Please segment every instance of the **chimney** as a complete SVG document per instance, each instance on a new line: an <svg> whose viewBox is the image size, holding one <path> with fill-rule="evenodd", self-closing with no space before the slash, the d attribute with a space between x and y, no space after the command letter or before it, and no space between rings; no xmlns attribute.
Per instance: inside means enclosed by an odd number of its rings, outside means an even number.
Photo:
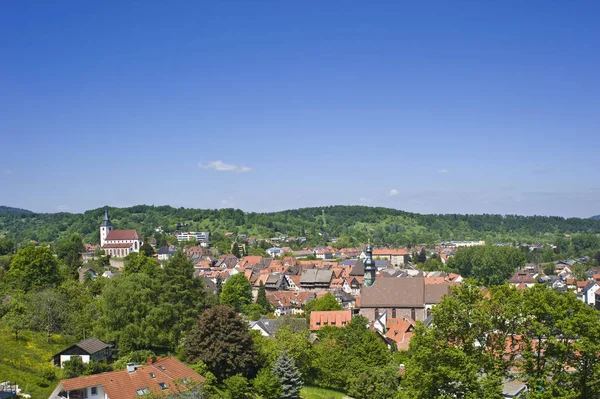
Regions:
<svg viewBox="0 0 600 399"><path fill-rule="evenodd" d="M127 372L130 373L130 374L135 372L136 371L136 367L134 363L127 363Z"/></svg>

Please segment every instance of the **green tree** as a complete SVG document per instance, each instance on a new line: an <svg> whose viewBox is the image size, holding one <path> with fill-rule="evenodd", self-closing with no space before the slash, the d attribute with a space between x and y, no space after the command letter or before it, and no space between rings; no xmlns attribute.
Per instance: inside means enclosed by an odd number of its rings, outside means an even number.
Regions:
<svg viewBox="0 0 600 399"><path fill-rule="evenodd" d="M232 255L233 255L238 258L242 257L241 256L239 245L236 243L238 242L234 242L232 246L231 251Z"/></svg>
<svg viewBox="0 0 600 399"><path fill-rule="evenodd" d="M14 253L14 252L16 248L14 241L8 238L4 237L0 237L0 256L1 256Z"/></svg>
<svg viewBox="0 0 600 399"><path fill-rule="evenodd" d="M471 277L477 280L480 284L489 285L501 285L518 269L525 265L526 259L522 251L514 247L492 246L485 246L477 246L465 248L461 248L457 251L456 255L449 259L448 263L448 267L453 269L464 277Z"/></svg>
<svg viewBox="0 0 600 399"><path fill-rule="evenodd" d="M12 259L10 268L5 274L5 280L11 287L22 290L26 292L32 290L44 288L56 285L61 281L58 263L51 250L46 247L35 247L29 246L20 250Z"/></svg>
<svg viewBox="0 0 600 399"><path fill-rule="evenodd" d="M78 279L78 270L83 265L82 258L82 254L85 250L81 235L73 233L70 237L58 241L56 245L56 253L58 257L67 267L68 276L73 279Z"/></svg>
<svg viewBox="0 0 600 399"><path fill-rule="evenodd" d="M281 385L281 390L280 399L298 399L300 396L300 391L303 386L302 376L299 370L296 366L293 358L289 357L285 349L282 349L279 357L275 363L271 373L277 377Z"/></svg>
<svg viewBox="0 0 600 399"><path fill-rule="evenodd" d="M163 275L162 286L169 288L162 291L160 297L160 305L164 309L167 316L164 321L172 333L173 337L173 350L178 347L181 334L191 328L198 318L203 308L205 296L204 287L202 280L194 277L194 266L188 257L179 250L165 265Z"/></svg>
<svg viewBox="0 0 600 399"><path fill-rule="evenodd" d="M427 259L427 256L424 248L422 248L418 256L418 263L425 263Z"/></svg>
<svg viewBox="0 0 600 399"><path fill-rule="evenodd" d="M257 399L278 399L282 398L281 393L281 384L278 378L267 368L262 368L258 373L256 377L252 382L254 392L257 396Z"/></svg>
<svg viewBox="0 0 600 399"><path fill-rule="evenodd" d="M237 374L224 380L224 384L226 388L226 399L249 399L252 397L251 392L251 387L248 381L245 377L240 374Z"/></svg>
<svg viewBox="0 0 600 399"><path fill-rule="evenodd" d="M242 312L244 306L252 303L253 299L252 294L252 286L248 279L241 272L230 277L223 286L220 299L222 304L232 307L238 312Z"/></svg>
<svg viewBox="0 0 600 399"><path fill-rule="evenodd" d="M236 314L235 310L227 306L217 306L203 312L196 326L189 332L184 345L184 353L187 361L193 363L199 360L203 361L218 379L222 380L239 373L246 375L250 374L255 368L255 354L248 325L241 317Z"/></svg>
<svg viewBox="0 0 600 399"><path fill-rule="evenodd" d="M259 287L256 303L257 304L261 306L263 310L263 314L266 314L271 312L273 308L273 307L267 298L266 293L265 287L262 281L261 280Z"/></svg>
<svg viewBox="0 0 600 399"><path fill-rule="evenodd" d="M72 356L69 360L62 362L63 370L63 374L65 379L78 377L83 375L85 371L86 367L82 360L81 356Z"/></svg>
<svg viewBox="0 0 600 399"><path fill-rule="evenodd" d="M398 393L398 367L384 367L365 370L360 373L351 379L348 389L348 394L356 399L369 399L373 398L390 399L394 399Z"/></svg>
<svg viewBox="0 0 600 399"><path fill-rule="evenodd" d="M73 315L64 295L53 289L46 289L46 290L30 294L30 321L32 329L46 332L47 341L50 342L51 335L54 333L66 333L71 327L71 321L75 315Z"/></svg>
<svg viewBox="0 0 600 399"><path fill-rule="evenodd" d="M140 253L142 253L146 255L148 257L152 257L154 254L154 248L149 244L148 240L144 240L144 242L140 248Z"/></svg>
<svg viewBox="0 0 600 399"><path fill-rule="evenodd" d="M1 310L0 314L4 314L1 319L8 329L15 334L15 340L19 341L19 333L24 330L30 325L29 311L28 305L25 299L22 295L16 295L11 297L0 309Z"/></svg>
<svg viewBox="0 0 600 399"><path fill-rule="evenodd" d="M157 259L148 256L143 252L135 253L137 252L132 252L124 258L124 265L123 274L127 275L135 273L144 273L149 276L155 278L159 276L161 272L161 267Z"/></svg>

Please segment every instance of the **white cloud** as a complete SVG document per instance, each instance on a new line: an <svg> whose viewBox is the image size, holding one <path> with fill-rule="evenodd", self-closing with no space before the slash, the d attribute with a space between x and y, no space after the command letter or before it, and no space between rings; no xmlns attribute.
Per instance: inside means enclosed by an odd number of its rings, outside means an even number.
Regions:
<svg viewBox="0 0 600 399"><path fill-rule="evenodd" d="M13 171L10 169L3 169L2 172L3 175L11 175Z"/></svg>
<svg viewBox="0 0 600 399"><path fill-rule="evenodd" d="M227 164L219 160L213 161L206 164L198 163L198 167L206 169L213 169L217 171L228 171L242 173L246 173L251 171L251 168L246 166L240 166L232 164Z"/></svg>
<svg viewBox="0 0 600 399"><path fill-rule="evenodd" d="M235 204L232 197L228 198L230 199L222 199L220 202L220 204L222 208L232 208Z"/></svg>
<svg viewBox="0 0 600 399"><path fill-rule="evenodd" d="M399 193L399 191L395 189L391 189L388 193L388 196L397 196Z"/></svg>
<svg viewBox="0 0 600 399"><path fill-rule="evenodd" d="M448 170L446 169L440 169L438 172L442 174L448 173Z"/></svg>
<svg viewBox="0 0 600 399"><path fill-rule="evenodd" d="M55 208L58 210L62 212L67 211L71 208L67 205L62 204L64 205L59 205Z"/></svg>

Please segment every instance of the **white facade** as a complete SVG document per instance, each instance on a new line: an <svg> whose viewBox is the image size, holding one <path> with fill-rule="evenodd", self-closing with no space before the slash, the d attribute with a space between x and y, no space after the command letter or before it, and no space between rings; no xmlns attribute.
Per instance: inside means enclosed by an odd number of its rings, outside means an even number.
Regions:
<svg viewBox="0 0 600 399"><path fill-rule="evenodd" d="M94 385L79 389L77 391L83 393L83 398L94 399L110 399L103 389L102 385ZM62 387L59 383L59 385L51 395L48 399L69 399L70 393L65 394L68 396L61 396Z"/></svg>
<svg viewBox="0 0 600 399"><path fill-rule="evenodd" d="M209 238L209 232L182 232L176 235L179 242L186 241L190 241L191 239L195 239L197 243L203 247L207 247L210 243Z"/></svg>

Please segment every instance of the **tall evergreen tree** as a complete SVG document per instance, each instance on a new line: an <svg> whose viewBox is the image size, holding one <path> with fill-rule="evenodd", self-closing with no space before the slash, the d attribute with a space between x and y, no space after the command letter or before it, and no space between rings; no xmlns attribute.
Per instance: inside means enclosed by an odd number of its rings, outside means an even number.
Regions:
<svg viewBox="0 0 600 399"><path fill-rule="evenodd" d="M427 257L424 248L422 248L418 256L418 262L421 263L425 263L427 259Z"/></svg>
<svg viewBox="0 0 600 399"><path fill-rule="evenodd" d="M285 349L282 349L281 353L273 367L272 373L278 378L281 385L281 392L280 399L296 399L300 398L300 391L304 384L301 378L302 376L299 370L296 366L293 358L289 357Z"/></svg>
<svg viewBox="0 0 600 399"><path fill-rule="evenodd" d="M256 304L260 305L262 307L265 314L270 312L272 309L272 307L266 296L266 292L265 287L262 281L261 280L257 296Z"/></svg>
<svg viewBox="0 0 600 399"><path fill-rule="evenodd" d="M192 327L203 309L205 296L202 279L194 278L194 267L192 263L189 259L182 251L178 251L169 262L165 265L164 269L162 285L168 289L163 290L160 298L161 306L169 315L165 320L172 331L174 350L179 345L179 341L181 334Z"/></svg>
<svg viewBox="0 0 600 399"><path fill-rule="evenodd" d="M149 244L148 239L146 239L143 244L140 248L140 252L143 252L146 256L150 257L154 255L154 248Z"/></svg>
<svg viewBox="0 0 600 399"><path fill-rule="evenodd" d="M234 242L231 249L232 253L235 257L239 258L241 257L239 245L238 246L237 242Z"/></svg>

